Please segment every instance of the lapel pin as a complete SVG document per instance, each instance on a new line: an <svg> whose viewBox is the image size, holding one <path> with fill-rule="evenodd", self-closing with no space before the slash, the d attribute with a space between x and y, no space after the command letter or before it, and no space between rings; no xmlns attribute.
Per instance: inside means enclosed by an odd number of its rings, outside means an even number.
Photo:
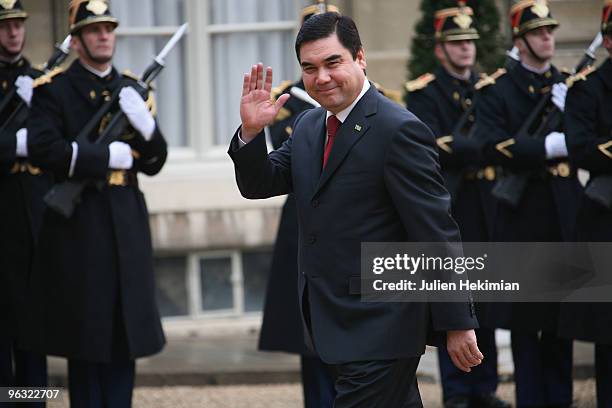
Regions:
<svg viewBox="0 0 612 408"><path fill-rule="evenodd" d="M361 126L362 125L356 124L354 128L356 131L360 132L362 128Z"/></svg>

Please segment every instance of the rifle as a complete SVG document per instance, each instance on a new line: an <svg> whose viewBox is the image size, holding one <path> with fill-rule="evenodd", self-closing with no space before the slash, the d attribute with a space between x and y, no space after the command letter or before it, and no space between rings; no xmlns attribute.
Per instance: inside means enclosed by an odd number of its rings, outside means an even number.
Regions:
<svg viewBox="0 0 612 408"><path fill-rule="evenodd" d="M551 93L548 93L541 97L536 106L531 112L527 119L516 134L514 138L523 137L535 137L540 138L548 134L550 129L554 129L559 126L562 118L562 112L558 110L555 105L553 110L540 124L535 131L530 135L529 130L541 116L551 101ZM517 207L522 197L530 175L530 171L523 171L519 173L510 173L499 179L496 183L491 192L494 197L512 207ZM596 61L595 52L602 42L602 36L600 32L592 42L577 65L574 72L579 72L591 65ZM566 80L566 83L572 84L575 78L572 76Z"/></svg>
<svg viewBox="0 0 612 408"><path fill-rule="evenodd" d="M88 180L81 181L67 180L52 187L44 198L45 203L51 208L68 219L72 216L76 207L85 188L95 182ZM165 67L165 58L183 36L189 26L185 22L176 32L147 68L138 82L138 91L145 100L152 83ZM118 103L120 90L124 87L120 86L113 93L110 100L104 103L79 134L76 139L77 143L89 143L89 136L98 126L100 122ZM113 114L109 123L101 135L93 143L107 145L119 139L129 122L123 111L119 110Z"/></svg>
<svg viewBox="0 0 612 408"><path fill-rule="evenodd" d="M17 94L17 87L13 86L0 103L0 117L4 116L4 115L13 104L14 98L17 97L18 101L17 105L5 122L0 125L0 132L7 130L13 130L14 132L23 127L27 119L28 111L28 106ZM54 45L55 51L43 67L46 74L59 65L66 59L70 52L69 46L71 39L71 35L68 35L62 43Z"/></svg>
<svg viewBox="0 0 612 408"><path fill-rule="evenodd" d="M444 176L446 187L454 201L456 198L463 181L463 174L462 170L456 171L449 170L451 171L446 171ZM476 93L471 104L468 109L466 109L455 125L451 134L454 135L462 135L465 128L470 117L474 114L478 99L478 93ZM506 51L505 69L510 69L519 62L518 47L514 47L510 50ZM465 136L467 138L471 138L477 126L473 125Z"/></svg>

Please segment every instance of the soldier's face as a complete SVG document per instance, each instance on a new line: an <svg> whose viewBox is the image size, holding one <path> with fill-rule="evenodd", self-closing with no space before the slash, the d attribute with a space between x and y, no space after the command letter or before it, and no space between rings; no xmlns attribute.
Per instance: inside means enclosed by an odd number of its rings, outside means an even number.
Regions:
<svg viewBox="0 0 612 408"><path fill-rule="evenodd" d="M446 55L442 50L441 54L438 49L437 52L438 58L444 61L449 58L451 63L456 66L462 68L470 68L475 64L476 52L476 47L474 41L470 40L461 40L459 41L450 41L437 45L440 47L444 47L446 51Z"/></svg>
<svg viewBox="0 0 612 408"><path fill-rule="evenodd" d="M335 32L329 37L305 43L300 48L300 58L302 70L302 76L306 91L312 97L326 109L334 113L338 113L350 105L357 97L362 89L365 78L366 59L363 49L358 52L356 58L352 57L351 52L341 44Z"/></svg>
<svg viewBox="0 0 612 408"><path fill-rule="evenodd" d="M552 27L540 27L540 28L530 31L525 34L525 38L529 43L529 44L538 57L545 60L551 59L554 55L555 49L555 40ZM525 55L530 55L527 47L523 40L519 38L517 46L518 47L522 57Z"/></svg>
<svg viewBox="0 0 612 408"><path fill-rule="evenodd" d="M114 53L116 37L114 32L115 28L113 24L109 23L97 23L85 27L81 30L80 35L75 44L79 57L87 59L91 58L95 63L106 63L111 61Z"/></svg>
<svg viewBox="0 0 612 408"><path fill-rule="evenodd" d="M10 19L8 20L0 21L0 54L6 58L12 58L18 55L22 52L25 40L25 25L23 19Z"/></svg>

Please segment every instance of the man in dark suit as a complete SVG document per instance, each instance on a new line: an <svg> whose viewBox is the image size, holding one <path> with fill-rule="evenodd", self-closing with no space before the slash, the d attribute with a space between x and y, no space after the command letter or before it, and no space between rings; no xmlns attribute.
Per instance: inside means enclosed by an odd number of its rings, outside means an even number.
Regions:
<svg viewBox="0 0 612 408"><path fill-rule="evenodd" d="M28 120L30 158L33 163L54 174L57 183L68 180L87 183L74 212L69 219L49 208L45 212L41 229L39 250L35 257L32 281L31 331L35 334L29 340L32 349L68 359L68 379L71 407L130 407L135 375L135 359L159 352L166 344L155 299L152 250L148 213L144 197L138 186L138 172L156 175L164 165L167 153L166 142L147 104L136 90L139 85L135 79L117 72L112 63L118 20L111 15L108 4L100 0L73 0L70 10L72 46L80 57L65 71L43 76L34 90L31 115ZM119 111L124 113L129 123L118 140L108 144L95 142L108 124L108 118ZM86 138L76 137L115 92L119 92L118 102Z"/></svg>
<svg viewBox="0 0 612 408"><path fill-rule="evenodd" d="M519 50L521 62L508 70L502 70L490 84L481 88L477 111L475 137L484 144L485 161L501 166L505 175L521 174L528 178L523 192L517 192L519 200L498 201L492 241L509 242L545 242L572 241L577 204L581 189L575 170L568 165L565 138L561 124L542 125L546 115L554 109L563 110L567 88L564 83L564 77L551 62L555 49L554 29L560 25L552 16L546 1L522 0L513 5L510 16L515 45ZM487 316L491 321L486 323L510 330L513 356L517 407L568 407L572 402L572 342L557 335L559 303L517 303L505 304L495 303L496 312ZM534 109L542 98L547 98L548 104L541 113ZM534 110L537 114L532 123L525 124Z"/></svg>
<svg viewBox="0 0 612 408"><path fill-rule="evenodd" d="M480 38L473 24L473 9L460 3L459 7L446 8L436 11L433 22L436 42L434 52L439 64L434 73L427 73L406 84L406 107L428 126L435 135L443 174L453 199L452 213L459 226L463 242L486 242L490 240L490 227L493 204L489 194L490 186L495 177L495 169L491 166L484 166L481 155L481 144L470 136L475 119L473 105L474 89L479 77L473 69L476 59L476 40ZM480 349L487 357L480 366L467 375L454 366L444 348L438 348L438 357L445 408L504 408L510 405L495 396L498 383L497 364L497 353L494 328L483 327L481 313L486 313L487 304L477 304L477 316L481 327L476 332Z"/></svg>
<svg viewBox="0 0 612 408"><path fill-rule="evenodd" d="M599 68L587 68L569 90L567 99L566 116L566 126L567 142L570 161L578 167L589 171L590 179L578 213L577 224L577 237L580 242L612 242L612 203L605 203L597 200L598 194L591 194L596 183L604 183L611 189L612 161L612 0L606 0L603 7L602 20L603 47L608 51L609 56ZM562 336L595 343L595 354L597 403L598 407L612 407L612 322L612 303L563 303L561 308L559 329Z"/></svg>
<svg viewBox="0 0 612 408"><path fill-rule="evenodd" d="M275 102L270 100L272 69L267 67L265 82L263 64L257 64L245 75L241 105L242 125L232 140L229 153L235 163L237 182L244 197L258 199L293 192L297 203L299 230L299 292L307 342L336 373L336 407L393 407L421 406L415 375L420 355L424 352L428 327L447 332L446 344L454 363L467 372L484 358L477 347L473 328L477 326L472 303L449 304L437 303L366 303L359 301L361 242L434 241L452 242L460 239L457 227L450 215L450 199L440 174L434 138L427 127L406 110L379 94L365 78L366 59L356 26L350 18L333 13L324 13L313 17L304 24L296 38L296 50L306 91L323 107L305 111L296 120L292 135L281 148L267 155L263 130L272 121L290 95L283 95Z"/></svg>
<svg viewBox="0 0 612 408"><path fill-rule="evenodd" d="M0 341L0 386L46 386L46 356L25 351L19 340L24 322L24 312L27 302L26 296L33 256L43 211L43 197L51 183L50 175L31 165L28 160L27 129L16 124L15 120L8 121L20 104L31 104L33 81L43 73L31 67L30 63L22 54L26 37L25 22L28 16L20 1L0 7L0 100L4 107L0 115L1 133L0 138L0 223L2 230L0 237ZM44 406L44 403L31 403L26 406Z"/></svg>

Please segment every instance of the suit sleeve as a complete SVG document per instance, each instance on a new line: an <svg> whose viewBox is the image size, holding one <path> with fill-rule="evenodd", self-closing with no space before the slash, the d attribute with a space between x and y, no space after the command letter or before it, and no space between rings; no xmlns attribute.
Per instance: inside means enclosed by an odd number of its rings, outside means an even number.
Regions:
<svg viewBox="0 0 612 408"><path fill-rule="evenodd" d="M385 184L396 207L407 232L407 241L418 242L461 242L458 226L450 215L450 195L444 187L437 156L434 136L426 126L417 120L407 121L396 133L388 149L385 160ZM431 307L433 329L440 331L466 329L478 327L470 297L466 294L466 302L459 304L431 302Z"/></svg>
<svg viewBox="0 0 612 408"><path fill-rule="evenodd" d="M291 193L293 190L291 168L292 137L288 138L279 149L275 150L267 155L267 151L264 132L260 133L250 142L243 146L239 144L238 136L240 129L238 129L232 139L228 153L234 162L237 185L243 197L251 199L262 199ZM302 113L296 120L296 125L303 115Z"/></svg>
<svg viewBox="0 0 612 408"><path fill-rule="evenodd" d="M567 97L565 116L566 136L569 158L576 166L592 172L601 173L612 173L612 158L604 153L612 150L604 148L605 144L612 141L611 137L601 137L598 133L597 125L602 120L598 116L597 95L593 92L584 83L577 83L570 90Z"/></svg>
<svg viewBox="0 0 612 408"><path fill-rule="evenodd" d="M62 103L55 96L49 86L42 86L35 89L30 114L28 118L28 149L31 162L36 166L52 172L60 179L64 179L68 176L73 152L71 139L67 136L75 137L77 135L65 135L65 130L63 124L63 118ZM107 176L109 155L108 147L89 143L79 143L73 178L76 179L103 179Z"/></svg>
<svg viewBox="0 0 612 408"><path fill-rule="evenodd" d="M483 146L483 154L486 162L499 165L517 170L527 170L541 167L546 161L544 138L533 138L526 135L513 135L507 130L510 126L507 113L511 107L506 106L505 102L499 93L498 85L494 85L483 88L476 108L477 125L475 137Z"/></svg>

